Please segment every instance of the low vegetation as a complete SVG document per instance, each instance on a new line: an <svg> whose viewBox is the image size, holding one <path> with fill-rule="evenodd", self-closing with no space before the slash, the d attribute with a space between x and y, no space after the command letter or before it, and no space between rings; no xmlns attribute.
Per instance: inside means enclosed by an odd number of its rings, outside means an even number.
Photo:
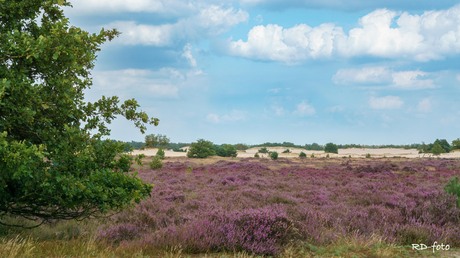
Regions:
<svg viewBox="0 0 460 258"><path fill-rule="evenodd" d="M281 257L341 256L350 257L411 257L430 253L410 249L411 243L442 243L451 245L452 250L438 253L441 257L457 251L453 248L460 245L460 209L457 205L459 188L458 173L460 166L460 160L428 159L384 159L309 159L308 164L299 159L279 159L274 161L246 158L235 160L225 159L203 162L189 159L168 159L160 169L153 170L145 166L139 167L139 176L145 181L155 186L149 198L135 207L117 214L104 222L95 220L81 223L70 222L47 225L31 231L0 228L0 256L33 257L39 255L54 256L95 256L106 257L134 255L145 257L185 257L196 254L205 254L209 257L252 257L256 255L273 255Z"/></svg>

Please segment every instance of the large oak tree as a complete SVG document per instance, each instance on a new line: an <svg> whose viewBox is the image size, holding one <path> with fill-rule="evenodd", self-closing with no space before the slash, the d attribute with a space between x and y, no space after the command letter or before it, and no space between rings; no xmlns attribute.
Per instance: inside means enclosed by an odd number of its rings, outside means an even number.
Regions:
<svg viewBox="0 0 460 258"><path fill-rule="evenodd" d="M107 126L116 116L123 116L144 132L147 124L158 124L158 119L149 117L146 113L138 110L139 104L133 99L122 102L116 97L104 97L93 103L85 102L84 93L92 84L90 73L101 45L117 36L117 30L102 30L98 33L92 34L77 27L71 26L63 11L63 7L71 5L65 0L0 0L0 225L6 216L19 216L40 222L58 219L80 219L111 210L122 208L149 195L152 187L128 171L131 163L130 157L123 154L123 144L106 139L110 132Z"/></svg>

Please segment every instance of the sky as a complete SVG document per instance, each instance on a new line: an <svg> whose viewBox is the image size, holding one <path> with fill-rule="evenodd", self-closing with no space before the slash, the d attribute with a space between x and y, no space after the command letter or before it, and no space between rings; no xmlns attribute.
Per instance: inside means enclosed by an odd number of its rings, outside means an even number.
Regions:
<svg viewBox="0 0 460 258"><path fill-rule="evenodd" d="M192 142L202 138L217 143L236 143L291 142L302 145L308 143L405 144L431 142L438 138L451 141L460 137L460 3L452 0L427 1L389 0L360 1L316 0L81 0L72 2L73 8L65 10L71 24L95 33L102 28L115 28L122 33L119 37L103 45L93 72L93 87L86 93L88 101L93 101L103 95L109 96L116 95L123 99L135 98L148 114L161 120L157 127L149 126L146 134L165 134L173 142ZM144 136L129 122L122 118L112 123L112 138L125 141L144 141Z"/></svg>

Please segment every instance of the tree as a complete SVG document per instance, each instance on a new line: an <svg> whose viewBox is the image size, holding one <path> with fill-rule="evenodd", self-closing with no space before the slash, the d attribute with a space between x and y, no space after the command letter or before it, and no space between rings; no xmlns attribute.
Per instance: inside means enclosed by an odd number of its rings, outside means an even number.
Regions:
<svg viewBox="0 0 460 258"><path fill-rule="evenodd" d="M211 141L203 140L205 139L201 139L196 142L192 143L187 153L187 157L192 158L207 158L207 157L215 155L214 145Z"/></svg>
<svg viewBox="0 0 460 258"><path fill-rule="evenodd" d="M432 149L431 150L432 153L437 156L443 153L447 153L446 152L439 142L435 142L433 145Z"/></svg>
<svg viewBox="0 0 460 258"><path fill-rule="evenodd" d="M442 148L445 151L442 153L449 153L451 149L451 147L447 140L445 139L436 139L434 143L433 144L433 149L435 144L439 144Z"/></svg>
<svg viewBox="0 0 460 258"><path fill-rule="evenodd" d="M269 152L271 153L269 154L271 159L274 160L278 159L278 152L274 151L273 152Z"/></svg>
<svg viewBox="0 0 460 258"><path fill-rule="evenodd" d="M156 157L158 157L160 159L165 159L165 152L164 150L160 148L160 150L159 148L155 156Z"/></svg>
<svg viewBox="0 0 460 258"><path fill-rule="evenodd" d="M304 159L307 157L306 153L302 151L301 153L300 151L299 158Z"/></svg>
<svg viewBox="0 0 460 258"><path fill-rule="evenodd" d="M324 151L327 153L336 153L337 155L338 151L338 146L332 143L327 143L324 148Z"/></svg>
<svg viewBox="0 0 460 258"><path fill-rule="evenodd" d="M260 153L265 153L263 154L269 153L269 150L265 147L263 147L257 151Z"/></svg>
<svg viewBox="0 0 460 258"><path fill-rule="evenodd" d="M124 143L103 139L111 134L107 126L118 115L132 121L144 134L147 124L157 125L159 121L138 110L139 104L133 99L120 103L119 97L103 97L95 102L85 102L84 91L90 88L92 81L90 73L101 44L116 37L119 33L115 30L102 30L98 33L92 34L70 25L61 8L71 5L65 0L19 0L15 1L0 1L0 224L4 224L4 216L20 216L41 223L57 219L82 219L114 209L120 209L149 195L152 187L142 182L138 177L128 172L132 159L123 153Z"/></svg>
<svg viewBox="0 0 460 258"><path fill-rule="evenodd" d="M236 157L237 155L237 150L235 146L230 144L223 144L219 146L216 146L216 153L218 156L225 157Z"/></svg>
<svg viewBox="0 0 460 258"><path fill-rule="evenodd" d="M458 139L452 141L452 149L456 150L459 149L460 149L460 138L456 138Z"/></svg>
<svg viewBox="0 0 460 258"><path fill-rule="evenodd" d="M146 147L155 148L165 148L170 143L170 139L165 135L157 134L158 135L152 134L148 135L146 135L145 140L145 145Z"/></svg>

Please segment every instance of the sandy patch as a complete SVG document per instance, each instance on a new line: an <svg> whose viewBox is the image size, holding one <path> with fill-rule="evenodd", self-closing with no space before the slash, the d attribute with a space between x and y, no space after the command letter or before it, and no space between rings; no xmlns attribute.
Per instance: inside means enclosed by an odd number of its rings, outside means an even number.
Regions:
<svg viewBox="0 0 460 258"><path fill-rule="evenodd" d="M385 157L390 158L396 157L411 158L433 157L433 154L419 154L417 149L412 149L385 148L377 149L359 148L339 149L338 154L328 154L322 151L309 151L304 149L298 148L274 147L266 147L270 152L277 151L280 157L287 158L293 158L298 157L301 152L306 153L308 159L312 154L316 157L325 157L328 155L332 158L339 157L365 158L368 153L373 158L381 158ZM238 157L245 158L253 157L261 147L255 147L242 151L238 151ZM146 156L155 156L158 150L156 147L151 149L135 150L130 154L135 155L143 154ZM186 157L186 152L175 152L171 150L165 150L165 157ZM460 151L454 151L450 153L441 154L439 158L460 158ZM259 157L268 157L268 154L263 154L259 153ZM289 149L290 153L282 153L288 149Z"/></svg>

